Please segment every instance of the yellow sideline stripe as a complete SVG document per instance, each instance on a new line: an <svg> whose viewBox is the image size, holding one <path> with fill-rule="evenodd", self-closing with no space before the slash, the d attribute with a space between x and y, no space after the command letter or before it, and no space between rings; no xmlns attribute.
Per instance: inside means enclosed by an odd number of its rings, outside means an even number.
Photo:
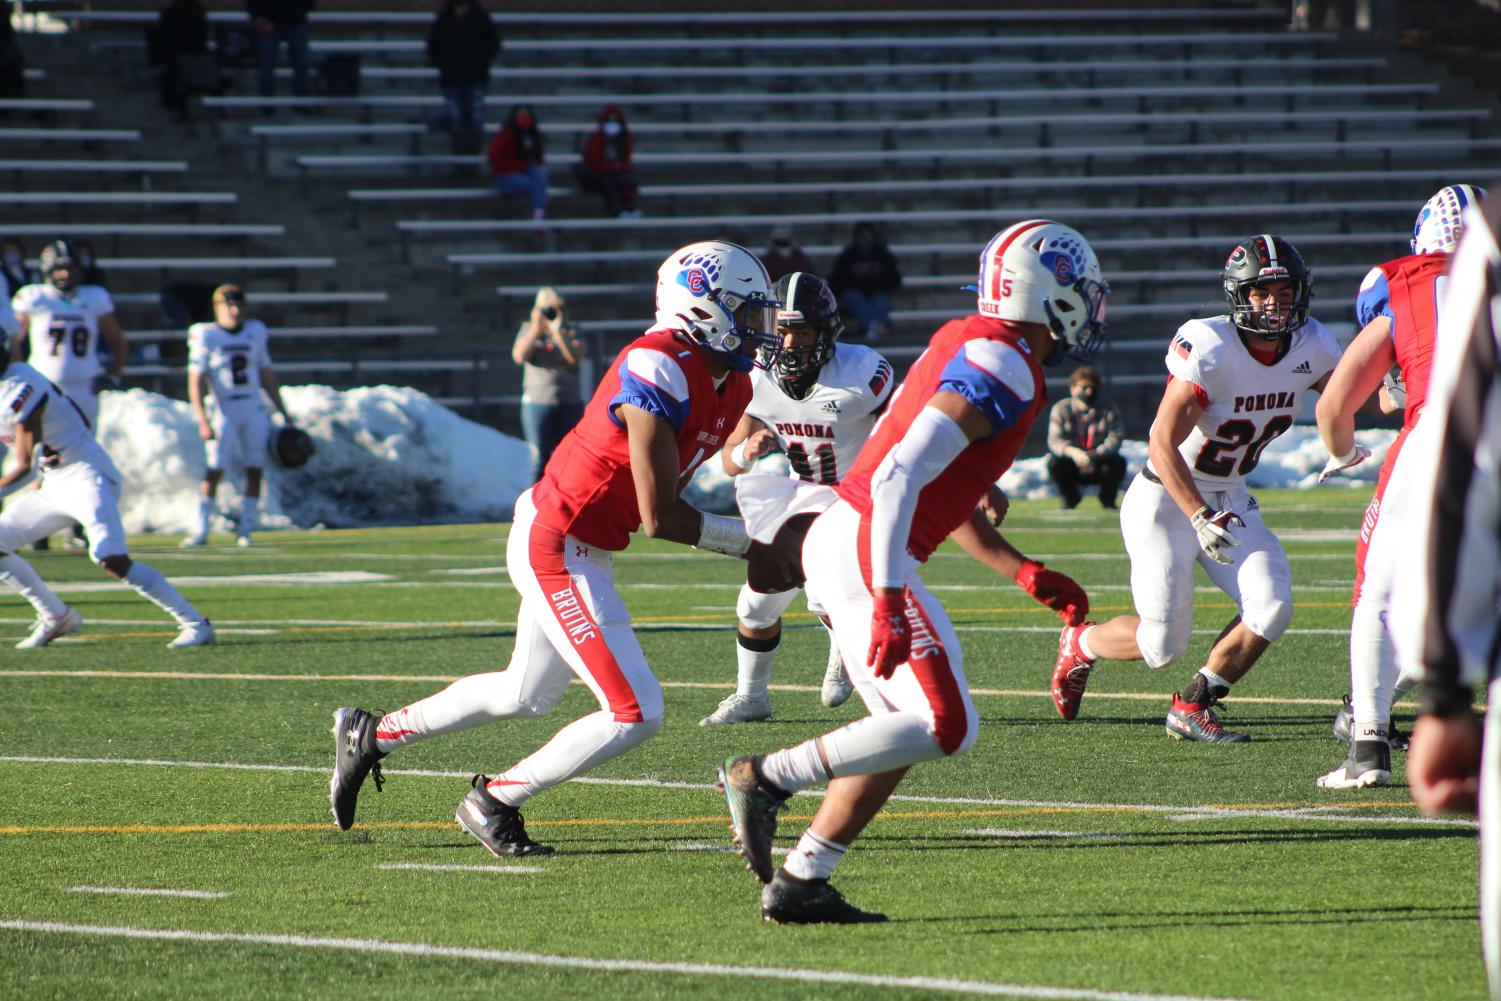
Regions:
<svg viewBox="0 0 1501 1001"><path fill-rule="evenodd" d="M21 825L0 827L0 835L65 834L154 834L331 832L332 824L326 822L240 823L77 825ZM1033 816L1059 814L1127 814L1148 812L1130 805L1093 805L1083 804L954 810L882 811L877 820L935 820ZM674 818L592 818L530 819L532 827L629 827L690 826L726 823L725 814ZM1331 810L1330 803L1250 803L1191 806L1182 807L1184 813L1225 810ZM372 831L449 830L456 825L451 821L396 821L358 824L358 828ZM1413 803L1368 801L1336 804L1340 811L1382 809L1415 809ZM781 820L799 822L811 821L814 815L784 814ZM1318 820L1317 812L1307 819Z"/></svg>

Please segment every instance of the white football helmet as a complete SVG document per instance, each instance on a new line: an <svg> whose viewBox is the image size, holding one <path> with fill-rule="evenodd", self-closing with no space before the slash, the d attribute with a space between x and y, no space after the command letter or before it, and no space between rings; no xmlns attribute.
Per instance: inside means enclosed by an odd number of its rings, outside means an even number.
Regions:
<svg viewBox="0 0 1501 1001"><path fill-rule="evenodd" d="M1044 362L1053 365L1067 357L1084 363L1094 356L1104 341L1106 299L1110 288L1104 280L1095 254L1086 239L1071 227L1048 220L1030 219L1010 226L991 239L981 253L978 285L968 287L978 292L978 311L982 316L1045 324L1066 350L1053 352Z"/></svg>
<svg viewBox="0 0 1501 1001"><path fill-rule="evenodd" d="M1466 184L1456 184L1442 188L1426 202L1416 219L1411 240L1411 249L1414 254L1441 253L1453 253L1457 248L1463 228L1463 214L1468 206L1479 203L1487 194L1485 189Z"/></svg>
<svg viewBox="0 0 1501 1001"><path fill-rule="evenodd" d="M781 342L776 333L776 302L771 295L769 273L756 256L740 245L722 241L705 241L684 246L669 256L657 271L655 328L679 331L719 355L736 371L749 372L752 367L771 368L780 352Z"/></svg>

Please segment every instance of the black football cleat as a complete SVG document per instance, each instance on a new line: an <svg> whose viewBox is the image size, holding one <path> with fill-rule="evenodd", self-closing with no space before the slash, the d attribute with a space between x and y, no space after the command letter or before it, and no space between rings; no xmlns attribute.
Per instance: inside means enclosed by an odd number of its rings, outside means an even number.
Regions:
<svg viewBox="0 0 1501 1001"><path fill-rule="evenodd" d="M358 794L367 775L373 778L378 792L382 789L384 780L379 762L385 755L377 749L375 732L380 716L354 707L341 707L334 714L335 763L330 784L330 798L333 815L340 830L349 830L354 821Z"/></svg>
<svg viewBox="0 0 1501 1001"><path fill-rule="evenodd" d="M860 910L849 903L826 879L805 880L792 876L785 869L777 871L771 881L763 889L761 896L761 912L764 920L781 924L850 924L887 922L888 918L885 914Z"/></svg>
<svg viewBox="0 0 1501 1001"><path fill-rule="evenodd" d="M790 795L763 779L759 769L759 757L743 756L725 760L717 769L719 785L725 796L731 817L731 830L740 855L745 859L748 869L763 883L770 883L773 874L772 848L777 826L776 815Z"/></svg>
<svg viewBox="0 0 1501 1001"><path fill-rule="evenodd" d="M555 855L555 849L532 840L527 836L520 810L504 803L489 794L486 788L489 778L483 775L474 775L471 781L472 789L459 804L455 816L461 827L478 840L494 855L500 858Z"/></svg>

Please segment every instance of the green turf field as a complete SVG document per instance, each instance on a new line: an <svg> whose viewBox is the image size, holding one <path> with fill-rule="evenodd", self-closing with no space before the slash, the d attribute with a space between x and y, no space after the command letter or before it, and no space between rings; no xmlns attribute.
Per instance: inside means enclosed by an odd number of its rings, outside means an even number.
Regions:
<svg viewBox="0 0 1501 1001"><path fill-rule="evenodd" d="M416 746L388 759L384 793L367 784L354 831L339 833L327 814L330 712L342 704L393 709L461 675L505 666L517 601L502 572L505 525L261 534L256 548L177 552L174 538L140 538L135 554L168 574L219 626L219 647L169 653L170 623L76 554L36 554L35 565L86 615L85 635L36 652L9 649L27 631L31 610L12 594L0 596L0 753L0 996L7 998L540 998L544 997L897 998L974 994L1032 998L1481 998L1474 827L1419 819L1401 783L1365 792L1323 792L1312 781L1343 755L1328 726L1347 684L1346 637L1354 533L1366 491L1264 492L1265 513L1291 553L1299 608L1291 629L1236 691L1225 722L1254 733L1250 745L1212 747L1171 741L1161 727L1169 691L1183 685L1231 611L1201 576L1194 646L1179 666L1101 665L1076 723L1057 720L1046 690L1059 634L1057 617L947 548L926 569L960 631L983 725L976 749L956 760L919 766L841 866L835 881L854 904L890 913L890 924L849 928L774 927L759 921L756 883L731 854L711 767L722 757L797 742L858 715L857 699L832 712L817 702L826 640L798 602L774 676L775 722L707 729L695 725L733 685L733 605L742 565L723 557L642 541L617 559L618 578L669 700L665 729L641 748L529 804L528 831L560 854L501 864L456 827L452 813L473 772L503 769L594 703L577 685L550 718L486 726ZM1117 519L1088 499L1077 513L1019 501L1004 530L1023 550L1085 583L1100 617L1131 607ZM789 803L780 844L789 847L818 803L808 794Z"/></svg>

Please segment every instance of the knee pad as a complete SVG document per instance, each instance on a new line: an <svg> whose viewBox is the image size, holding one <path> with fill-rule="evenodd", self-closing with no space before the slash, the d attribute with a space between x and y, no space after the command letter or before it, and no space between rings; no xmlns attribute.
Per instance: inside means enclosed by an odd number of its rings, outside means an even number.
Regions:
<svg viewBox="0 0 1501 1001"><path fill-rule="evenodd" d="M1247 602L1242 612L1242 622L1256 635L1270 642L1278 639L1287 629L1292 619L1294 608L1292 602L1279 596L1266 601Z"/></svg>
<svg viewBox="0 0 1501 1001"><path fill-rule="evenodd" d="M1183 626L1172 623L1142 618L1138 627L1135 639L1144 661L1152 669L1168 666L1183 656L1187 649L1191 636L1191 619Z"/></svg>
<svg viewBox="0 0 1501 1001"><path fill-rule="evenodd" d="M748 585L743 585L737 598L736 613L738 621L751 629L766 629L776 624L795 597L796 591L785 592L776 594L764 594L753 591Z"/></svg>

